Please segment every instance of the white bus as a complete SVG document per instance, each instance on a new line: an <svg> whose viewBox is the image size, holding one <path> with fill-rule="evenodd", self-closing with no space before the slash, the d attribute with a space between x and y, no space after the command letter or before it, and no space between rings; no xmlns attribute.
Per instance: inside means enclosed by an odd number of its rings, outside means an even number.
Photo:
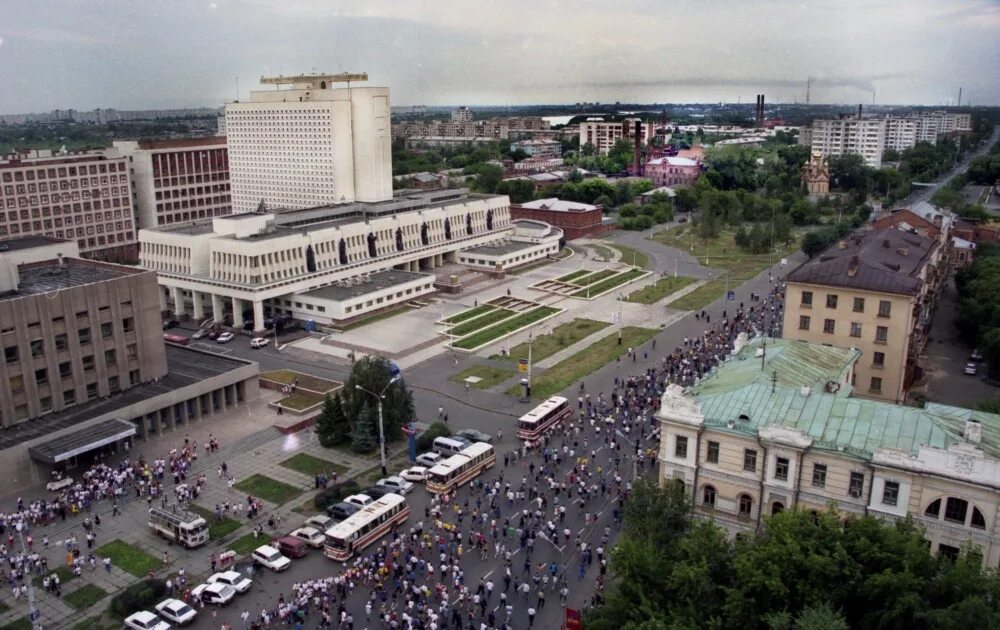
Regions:
<svg viewBox="0 0 1000 630"><path fill-rule="evenodd" d="M204 518L187 512L175 513L155 507L149 509L148 524L156 533L189 549L205 544L209 540L208 524Z"/></svg>
<svg viewBox="0 0 1000 630"><path fill-rule="evenodd" d="M553 396L539 405L519 419L517 433L518 438L527 441L535 441L551 429L558 423L570 416L572 412L568 400L560 396Z"/></svg>
<svg viewBox="0 0 1000 630"><path fill-rule="evenodd" d="M432 467L427 473L426 484L428 491L435 493L447 493L458 487L482 473L487 469L495 465L496 460L494 448L491 444L483 442L477 442L464 449L459 453Z"/></svg>
<svg viewBox="0 0 1000 630"><path fill-rule="evenodd" d="M411 510L403 496L389 493L362 508L356 513L325 531L324 555L332 560L345 561L387 533L394 527L407 519Z"/></svg>

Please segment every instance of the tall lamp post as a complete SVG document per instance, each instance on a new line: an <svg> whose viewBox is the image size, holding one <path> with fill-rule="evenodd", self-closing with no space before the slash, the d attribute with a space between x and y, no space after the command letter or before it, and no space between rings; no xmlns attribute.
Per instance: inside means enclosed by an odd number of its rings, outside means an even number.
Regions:
<svg viewBox="0 0 1000 630"><path fill-rule="evenodd" d="M383 416L383 402L387 389L400 379L399 375L395 375L387 384L379 394L376 394L359 385L355 384L355 389L367 393L376 398L378 413L379 443L381 468L383 477L388 475L386 458L384 429Z"/></svg>
<svg viewBox="0 0 1000 630"><path fill-rule="evenodd" d="M29 619L32 625L33 630L41 630L43 626L39 623L40 613L37 608L35 602L32 580L27 580L27 598L29 609ZM15 527L20 541L22 552L26 557L29 554L25 544L23 536L23 523L18 522Z"/></svg>

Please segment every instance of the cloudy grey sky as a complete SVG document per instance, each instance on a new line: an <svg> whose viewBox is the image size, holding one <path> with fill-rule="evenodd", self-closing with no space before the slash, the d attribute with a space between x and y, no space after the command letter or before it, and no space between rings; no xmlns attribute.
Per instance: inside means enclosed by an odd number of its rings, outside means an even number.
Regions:
<svg viewBox="0 0 1000 630"><path fill-rule="evenodd" d="M0 0L0 113L107 107L130 109L216 106L236 96L237 82L244 98L263 73L366 71L374 84L390 86L394 105L571 103L583 101L674 102L751 100L757 92L767 93L768 102L804 100L806 76L813 76L812 102L842 103L871 102L873 89L878 103L945 104L956 99L959 86L974 104L1000 104L1000 0Z"/></svg>

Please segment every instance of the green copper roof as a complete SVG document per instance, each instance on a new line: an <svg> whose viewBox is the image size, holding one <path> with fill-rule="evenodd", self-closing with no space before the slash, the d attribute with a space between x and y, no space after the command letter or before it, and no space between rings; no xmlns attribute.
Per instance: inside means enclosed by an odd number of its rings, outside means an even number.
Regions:
<svg viewBox="0 0 1000 630"><path fill-rule="evenodd" d="M850 387L842 387L835 393L825 392L823 386L830 381L839 382L857 356L855 351L795 341L768 340L763 372L760 357L753 358L763 343L755 339L735 357L721 365L714 374L692 388L690 393L697 399L707 426L753 435L763 426L778 425L798 430L814 437L813 447L868 457L878 448L894 448L915 453L922 444L943 449L966 441L963 437L966 420L976 420L983 426L980 446L988 456L1000 458L1000 415L930 403L924 409L850 397ZM805 396L802 386L810 389Z"/></svg>

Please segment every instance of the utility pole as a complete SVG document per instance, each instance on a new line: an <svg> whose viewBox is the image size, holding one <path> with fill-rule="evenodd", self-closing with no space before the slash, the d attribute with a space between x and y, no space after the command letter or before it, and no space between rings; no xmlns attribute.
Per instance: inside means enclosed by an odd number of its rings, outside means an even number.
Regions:
<svg viewBox="0 0 1000 630"><path fill-rule="evenodd" d="M383 411L383 401L385 397L385 393L395 382L399 380L400 376L396 375L387 383L380 394L376 394L356 383L355 389L367 393L377 399L378 410L379 445L381 468L383 477L388 476L386 457L384 428Z"/></svg>

